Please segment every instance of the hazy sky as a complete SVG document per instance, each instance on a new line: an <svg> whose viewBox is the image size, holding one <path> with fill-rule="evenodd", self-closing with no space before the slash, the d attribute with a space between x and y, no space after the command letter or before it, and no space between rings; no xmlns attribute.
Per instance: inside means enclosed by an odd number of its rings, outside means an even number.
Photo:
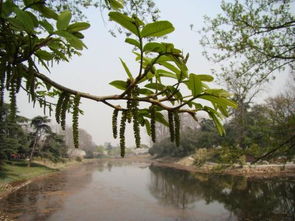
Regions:
<svg viewBox="0 0 295 221"><path fill-rule="evenodd" d="M82 52L82 56L73 58L69 63L61 63L52 68L51 72L48 76L52 79L68 87L97 95L103 95L118 94L120 91L107 84L113 80L126 79L126 75L120 63L119 56L135 71L138 70L133 54L131 53L132 47L124 43L124 36L112 37L108 32L109 24L103 22L99 9L88 9L87 13L91 26L89 30L85 31L85 42L88 48ZM207 15L212 17L221 11L219 6L221 1L217 0L204 1L202 0L186 0L182 1L174 0L154 0L161 13L161 19L171 21L175 28L175 32L169 35L168 41L174 43L176 47L190 53L190 58L188 64L190 71L199 74L210 74L211 64L201 55L202 49L199 43L200 35L196 32L190 30L190 24L194 24L194 30L200 30L203 25L203 16ZM112 109L102 104L83 99L81 107L84 111L84 115L80 116L79 127L88 131L92 136L95 143L102 144L107 141L116 144L120 141L112 139L111 119ZM32 105L27 103L27 97L21 94L17 99L20 114L25 116L31 118L37 115L43 115L43 111L37 108L33 108ZM283 89L283 79L279 82L273 83L272 91L272 95ZM127 138L127 145L134 146L132 136L132 132L129 128ZM71 121L71 116L68 116L68 125ZM109 18L104 14L105 22ZM144 139L144 143L148 143L148 139Z"/></svg>

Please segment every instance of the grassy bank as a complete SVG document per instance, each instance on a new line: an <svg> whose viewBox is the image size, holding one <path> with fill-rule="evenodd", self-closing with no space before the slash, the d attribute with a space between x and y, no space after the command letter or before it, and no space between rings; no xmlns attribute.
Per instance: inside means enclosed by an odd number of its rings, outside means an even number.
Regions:
<svg viewBox="0 0 295 221"><path fill-rule="evenodd" d="M23 160L19 160L15 161L4 161L3 165L1 165L0 174L0 197L9 193L13 191L23 185L24 185L34 178L35 178L53 173L69 167L77 164L82 163L88 162L88 160L84 160L80 162L73 160L66 160L63 162L57 163L53 163L49 161L37 160L32 163L31 167L27 167L27 162Z"/></svg>

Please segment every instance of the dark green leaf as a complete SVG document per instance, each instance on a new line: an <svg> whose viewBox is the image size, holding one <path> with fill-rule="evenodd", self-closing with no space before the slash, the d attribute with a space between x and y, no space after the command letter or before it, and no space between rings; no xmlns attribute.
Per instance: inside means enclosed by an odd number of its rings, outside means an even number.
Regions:
<svg viewBox="0 0 295 221"><path fill-rule="evenodd" d="M21 24L25 31L30 32L28 33L32 33L34 30L34 23L31 17L28 12L23 11L17 8L16 7L14 11L16 14L16 20Z"/></svg>
<svg viewBox="0 0 295 221"><path fill-rule="evenodd" d="M58 35L65 38L70 44L73 47L78 50L82 50L84 46L85 47L86 47L82 41L78 38L72 34L68 32L64 31L56 31L58 32L54 32Z"/></svg>
<svg viewBox="0 0 295 221"><path fill-rule="evenodd" d="M44 20L39 22L44 29L50 34L52 34L54 32L54 28L53 27L47 20Z"/></svg>
<svg viewBox="0 0 295 221"><path fill-rule="evenodd" d="M174 28L172 24L168 21L155 21L157 22L150 23L145 26L144 27L141 32L141 36L144 37L160 37L165 35L174 31Z"/></svg>
<svg viewBox="0 0 295 221"><path fill-rule="evenodd" d="M42 50L38 50L35 54L39 59L48 60L46 61L52 60L53 56L54 55L46 51Z"/></svg>
<svg viewBox="0 0 295 221"><path fill-rule="evenodd" d="M165 52L165 47L160 43L154 42L150 42L146 44L143 49L144 52L156 52L161 53Z"/></svg>
<svg viewBox="0 0 295 221"><path fill-rule="evenodd" d="M144 86L147 88L158 90L164 90L166 86L158 83L150 83Z"/></svg>
<svg viewBox="0 0 295 221"><path fill-rule="evenodd" d="M116 80L109 83L109 84L121 90L126 90L127 88L127 82L126 81Z"/></svg>

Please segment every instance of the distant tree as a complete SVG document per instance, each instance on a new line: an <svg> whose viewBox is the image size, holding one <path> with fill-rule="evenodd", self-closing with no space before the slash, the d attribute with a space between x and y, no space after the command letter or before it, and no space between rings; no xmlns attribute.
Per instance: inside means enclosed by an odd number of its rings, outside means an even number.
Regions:
<svg viewBox="0 0 295 221"><path fill-rule="evenodd" d="M48 134L51 132L51 129L49 125L48 124L50 121L47 116L36 116L38 117L34 117L31 121L31 127L33 128L32 139L31 147L28 164L28 167L32 166L31 165L32 160L38 144L43 135Z"/></svg>
<svg viewBox="0 0 295 221"><path fill-rule="evenodd" d="M65 144L64 137L61 135L51 132L50 133L46 135L41 151L39 153L40 156L51 160L51 161L56 162L63 160L61 159L67 156L67 147Z"/></svg>
<svg viewBox="0 0 295 221"><path fill-rule="evenodd" d="M29 145L29 137L28 135L22 126L22 125L27 123L28 119L24 117L17 115L15 118L11 119L11 115L9 106L8 104L4 104L0 109L1 116L0 133L0 161L4 159L9 159L13 153L14 154L23 153L23 151L26 151Z"/></svg>

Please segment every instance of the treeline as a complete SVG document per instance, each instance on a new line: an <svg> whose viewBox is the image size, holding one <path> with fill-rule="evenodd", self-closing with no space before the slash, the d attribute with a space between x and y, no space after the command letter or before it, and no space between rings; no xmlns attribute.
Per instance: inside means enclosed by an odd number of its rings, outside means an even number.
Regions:
<svg viewBox="0 0 295 221"><path fill-rule="evenodd" d="M32 119L29 119L22 116L16 115L16 118L11 118L10 108L8 104L4 104L1 110L0 143L0 161L6 160L21 159L28 159L28 165L30 166L33 157L39 157L48 159L54 162L58 161L65 157L67 152L67 147L65 144L64 136L60 134L53 132L49 124L51 120L44 116L37 116Z"/></svg>
<svg viewBox="0 0 295 221"><path fill-rule="evenodd" d="M262 156L275 158L279 156L287 159L291 159L295 153L295 91L291 90L282 95L267 99L263 104L256 104L252 106L248 105L243 105L243 109L239 108L232 111L231 115L227 120L224 125L226 131L226 135L222 137L216 133L216 129L212 120L207 119L203 119L199 122L199 126L194 128L190 126L191 122L187 120L186 116L182 116L181 142L179 148L170 142L169 131L158 125L158 130L164 138L153 145L149 151L152 155L161 156L183 157L195 153L197 149L204 148L209 151L215 148L215 151L211 151L211 160L220 161L220 160L233 161L239 159L240 155L246 157L248 161L258 160Z"/></svg>

